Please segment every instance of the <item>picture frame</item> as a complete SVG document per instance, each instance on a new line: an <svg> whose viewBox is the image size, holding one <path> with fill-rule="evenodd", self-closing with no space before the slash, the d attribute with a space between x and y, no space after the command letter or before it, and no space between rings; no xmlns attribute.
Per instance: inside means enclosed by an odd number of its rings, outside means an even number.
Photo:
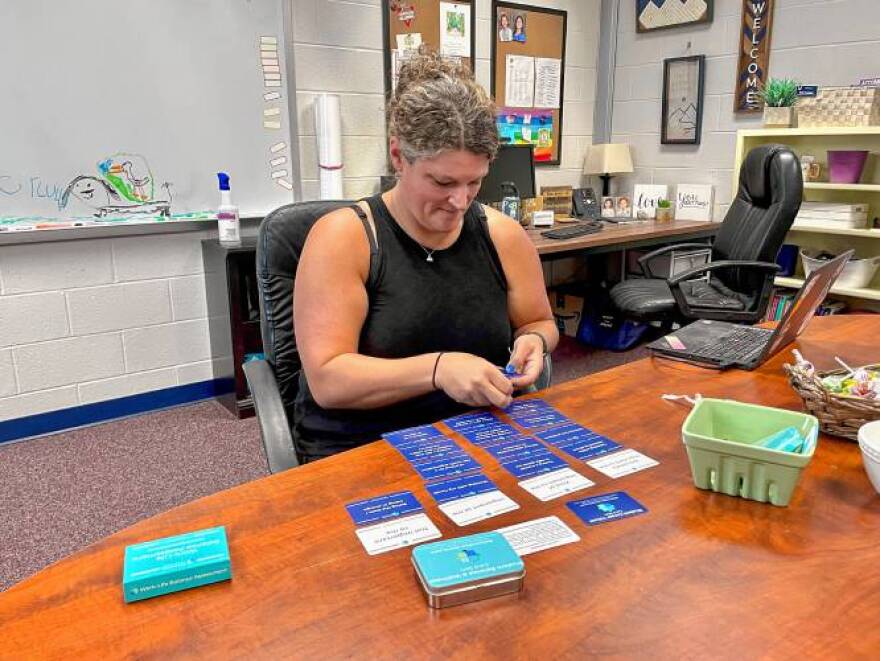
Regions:
<svg viewBox="0 0 880 661"><path fill-rule="evenodd" d="M713 19L714 0L635 0L636 9L635 16L637 33L643 33L666 29L698 24L711 23Z"/></svg>
<svg viewBox="0 0 880 661"><path fill-rule="evenodd" d="M692 56L665 59L664 63L661 120L661 144L700 144L702 124L705 66L705 55Z"/></svg>

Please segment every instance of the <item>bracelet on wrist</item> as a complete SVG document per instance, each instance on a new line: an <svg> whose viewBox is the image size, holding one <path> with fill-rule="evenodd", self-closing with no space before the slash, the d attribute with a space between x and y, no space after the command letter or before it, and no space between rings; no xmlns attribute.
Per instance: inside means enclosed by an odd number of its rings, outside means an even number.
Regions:
<svg viewBox="0 0 880 661"><path fill-rule="evenodd" d="M431 381L432 389L436 390L439 388L436 384L436 379L437 371L440 359L445 352L440 351L437 356L434 364Z"/></svg>
<svg viewBox="0 0 880 661"><path fill-rule="evenodd" d="M541 341L542 345L543 354L549 354L548 345L546 340L544 336L540 333L536 331L526 331L519 334L515 339L518 339L526 335L534 335L539 337Z"/></svg>

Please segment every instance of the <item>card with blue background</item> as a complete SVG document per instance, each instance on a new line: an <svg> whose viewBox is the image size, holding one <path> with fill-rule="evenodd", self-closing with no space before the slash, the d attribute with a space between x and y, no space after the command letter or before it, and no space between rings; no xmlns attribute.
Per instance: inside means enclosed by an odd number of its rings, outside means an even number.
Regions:
<svg viewBox="0 0 880 661"><path fill-rule="evenodd" d="M624 492L615 492L569 502L565 505L587 525L597 525L611 521L647 513L647 509L637 501Z"/></svg>
<svg viewBox="0 0 880 661"><path fill-rule="evenodd" d="M423 511L423 508L412 492L408 491L401 491L347 504L346 507L355 524L359 526L396 517L415 512Z"/></svg>

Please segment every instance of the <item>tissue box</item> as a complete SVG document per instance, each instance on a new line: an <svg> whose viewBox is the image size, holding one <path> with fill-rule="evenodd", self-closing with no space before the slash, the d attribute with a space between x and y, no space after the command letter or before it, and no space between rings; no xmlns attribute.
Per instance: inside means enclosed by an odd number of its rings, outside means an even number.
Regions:
<svg viewBox="0 0 880 661"><path fill-rule="evenodd" d="M125 548L123 577L123 589L125 602L132 602L225 580L231 579L231 567L225 528L221 526L132 545Z"/></svg>
<svg viewBox="0 0 880 661"><path fill-rule="evenodd" d="M412 552L412 560L417 578L423 589L430 607L441 608L517 592L522 589L525 574L524 563L503 535L497 532L490 532L416 546Z"/></svg>

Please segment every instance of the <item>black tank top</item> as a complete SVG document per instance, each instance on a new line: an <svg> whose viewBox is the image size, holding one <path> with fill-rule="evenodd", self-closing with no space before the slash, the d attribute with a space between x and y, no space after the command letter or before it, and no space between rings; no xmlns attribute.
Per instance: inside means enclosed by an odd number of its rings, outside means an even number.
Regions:
<svg viewBox="0 0 880 661"><path fill-rule="evenodd" d="M480 356L497 365L506 365L512 334L507 307L507 283L481 207L475 203L465 215L461 234L450 247L430 253L403 230L391 215L381 196L367 198L375 224L378 248L371 253L370 276L367 285L369 308L359 339L359 354L382 358L401 358L439 351L466 352ZM294 430L300 450L309 458L325 456L375 440L383 433L405 427L434 422L465 410L440 390L386 407L371 410L325 409L317 406L302 370L295 409L296 424ZM369 238L374 246L369 225L362 216Z"/></svg>

